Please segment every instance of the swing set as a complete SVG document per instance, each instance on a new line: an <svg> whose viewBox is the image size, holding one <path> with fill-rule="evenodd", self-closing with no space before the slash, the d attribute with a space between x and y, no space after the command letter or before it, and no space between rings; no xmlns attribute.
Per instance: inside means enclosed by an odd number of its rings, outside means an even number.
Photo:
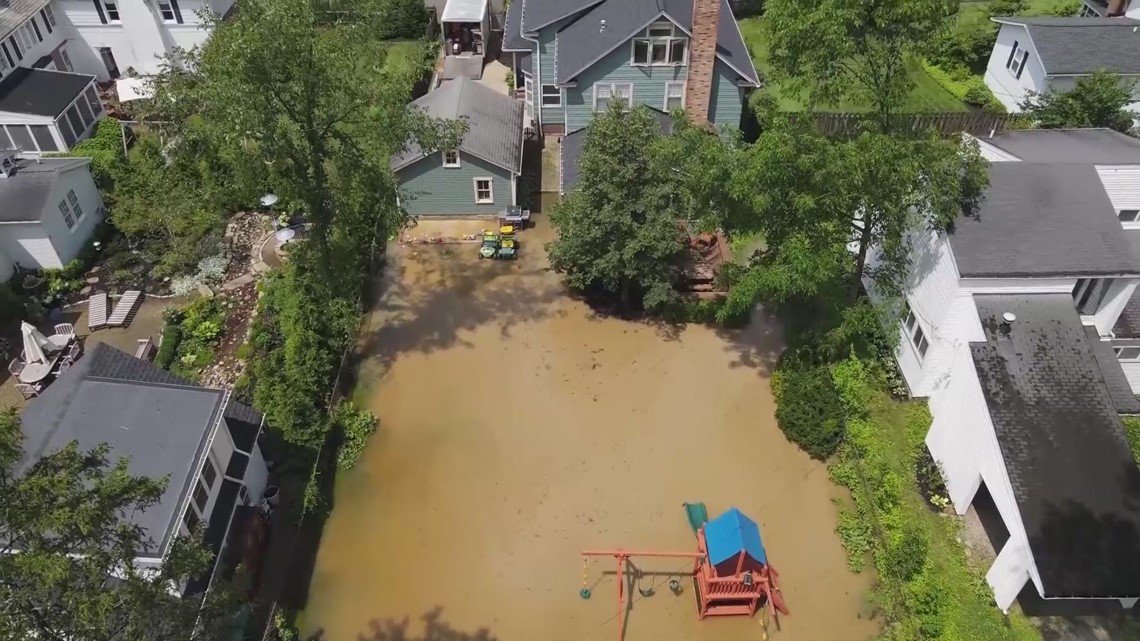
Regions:
<svg viewBox="0 0 1140 641"><path fill-rule="evenodd" d="M625 580L626 575L640 577L640 572L629 560L634 557L667 558L693 558L692 576L698 593L698 614L700 619L710 616L751 616L763 605L771 606L773 618L778 622L778 614L789 614L777 583L778 574L768 562L757 524L734 507L709 522L701 504L686 504L699 543L696 552L611 549L583 551L583 587L579 594L584 600L591 596L587 583L589 558L611 556L617 563L618 640L623 641L626 603ZM680 593L680 582L674 578L669 584L674 593ZM694 511L704 515L699 523L693 517ZM639 588L642 596L649 596L653 591Z"/></svg>

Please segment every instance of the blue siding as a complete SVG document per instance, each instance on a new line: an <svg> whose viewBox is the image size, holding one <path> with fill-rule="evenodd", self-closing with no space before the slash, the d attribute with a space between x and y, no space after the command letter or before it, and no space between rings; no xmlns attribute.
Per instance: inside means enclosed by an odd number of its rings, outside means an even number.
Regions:
<svg viewBox="0 0 1140 641"><path fill-rule="evenodd" d="M745 89L736 85L739 75L726 65L723 61L717 60L714 69L714 77L711 92L712 96L710 103L709 112L712 122L718 126L727 125L738 129L741 125Z"/></svg>
<svg viewBox="0 0 1140 641"><path fill-rule="evenodd" d="M534 90L536 106L541 104L541 85L546 84L556 84L556 46L557 30L561 25L554 25L541 31L538 36L538 58L540 62L540 74L536 77ZM561 107L546 107L541 109L540 122L545 125L558 125L563 123L563 111Z"/></svg>
<svg viewBox="0 0 1140 641"><path fill-rule="evenodd" d="M461 152L459 168L445 168L442 164L442 155L438 153L432 154L397 172L400 183L400 199L403 206L411 215L493 215L512 204L512 189L511 172ZM474 179L478 178L490 177L493 181L494 204L475 204Z"/></svg>
<svg viewBox="0 0 1140 641"><path fill-rule="evenodd" d="M664 102L666 83L672 81L685 81L687 76L687 66L659 66L653 67L632 65L632 38L607 55L578 76L578 86L565 89L566 129L568 133L584 128L593 119L593 85L599 82L633 83L633 97L635 104L643 104L658 110L664 110Z"/></svg>

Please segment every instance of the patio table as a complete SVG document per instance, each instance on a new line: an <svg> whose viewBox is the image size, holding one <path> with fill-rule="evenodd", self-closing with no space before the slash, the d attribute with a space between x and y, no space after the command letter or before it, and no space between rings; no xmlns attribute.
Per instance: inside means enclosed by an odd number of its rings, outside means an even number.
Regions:
<svg viewBox="0 0 1140 641"><path fill-rule="evenodd" d="M20 373L18 378L22 383L33 384L41 382L49 376L64 352L61 350L48 354L48 361L44 363L35 362L26 364Z"/></svg>

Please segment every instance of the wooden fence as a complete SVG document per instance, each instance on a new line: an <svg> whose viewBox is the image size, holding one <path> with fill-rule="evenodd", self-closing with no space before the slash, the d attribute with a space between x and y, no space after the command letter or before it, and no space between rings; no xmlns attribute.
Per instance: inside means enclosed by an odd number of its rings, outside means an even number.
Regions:
<svg viewBox="0 0 1140 641"><path fill-rule="evenodd" d="M1015 117L1007 114L996 115L979 111L961 112L911 114L900 114L892 117L892 130L920 134L933 131L943 135L953 135L965 132L979 136L987 136L993 133L1000 132L1008 128ZM810 116L817 130L824 135L840 137L854 136L864 131L878 129L873 114L861 113L818 113Z"/></svg>

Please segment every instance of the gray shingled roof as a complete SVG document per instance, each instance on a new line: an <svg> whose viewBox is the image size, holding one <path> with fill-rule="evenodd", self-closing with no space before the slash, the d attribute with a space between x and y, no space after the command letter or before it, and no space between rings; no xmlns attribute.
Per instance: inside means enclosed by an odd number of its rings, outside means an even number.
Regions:
<svg viewBox="0 0 1140 641"><path fill-rule="evenodd" d="M992 19L1000 24L1021 25L1028 30L1035 49L1042 62L1047 75L1066 74L1086 74L1101 70L1124 74L1140 74L1140 34L1133 30L1140 25L1140 20L1125 18L1105 18L1002 17Z"/></svg>
<svg viewBox="0 0 1140 641"><path fill-rule="evenodd" d="M605 0L522 0L523 5L521 13L521 30L525 33L532 33L561 20L568 18Z"/></svg>
<svg viewBox="0 0 1140 641"><path fill-rule="evenodd" d="M522 38L521 25L521 16L526 0L514 0L508 8L504 22L504 31L502 47L502 51L532 51L533 43Z"/></svg>
<svg viewBox="0 0 1140 641"><path fill-rule="evenodd" d="M443 22L467 22L474 23L481 22L487 11L487 0L448 0L442 13L440 20Z"/></svg>
<svg viewBox="0 0 1140 641"><path fill-rule="evenodd" d="M474 80L480 80L483 70L483 59L476 56L445 56L442 74L443 80L451 80L459 78L468 78Z"/></svg>
<svg viewBox="0 0 1140 641"><path fill-rule="evenodd" d="M1109 341L1101 340L1098 329L1093 325L1088 325L1083 327L1088 340L1116 410L1120 414L1140 414L1140 401L1132 390L1120 362L1113 349L1113 344Z"/></svg>
<svg viewBox="0 0 1140 641"><path fill-rule="evenodd" d="M1133 459L1119 416L1069 294L1041 294L1033 295L974 295L988 341L969 346L1030 548L1046 597L1140 597L1140 470ZM1007 311L1018 316L1008 337L999 336L1000 316Z"/></svg>
<svg viewBox="0 0 1140 641"><path fill-rule="evenodd" d="M999 162L989 165L990 185L984 195L977 220L961 217L954 225L949 238L959 273L964 277L1106 276L1140 274L1140 260L1135 256L1093 165L1044 164L1020 162Z"/></svg>
<svg viewBox="0 0 1140 641"><path fill-rule="evenodd" d="M6 9L0 12L0 39L5 37L30 18L36 16L41 9L49 3L45 0L8 0ZM46 27L41 23L39 28L42 30Z"/></svg>
<svg viewBox="0 0 1140 641"><path fill-rule="evenodd" d="M1140 140L1108 128L1089 128L1085 129L1045 129L1011 130L978 139L984 142L1016 156L1023 161L1039 163L1136 164L1140 165Z"/></svg>
<svg viewBox="0 0 1140 641"><path fill-rule="evenodd" d="M6 178L0 177L0 223L25 222L39 222L47 208L47 200L60 176L66 171L86 166L91 160L86 158L46 158L38 162L27 159L18 159L16 173Z"/></svg>
<svg viewBox="0 0 1140 641"><path fill-rule="evenodd" d="M594 8L559 32L556 57L557 83L566 83L598 60L626 42L640 30L663 14L689 34L692 28L692 0L608 0ZM759 86L759 79L727 0L721 0L721 17L718 27L717 56L750 83ZM606 27L601 28L604 19Z"/></svg>
<svg viewBox="0 0 1140 641"><path fill-rule="evenodd" d="M139 555L160 556L178 527L179 509L200 469L211 429L222 411L224 392L192 385L149 363L103 344L97 344L36 398L29 402L21 416L26 452L20 470L25 470L37 459L76 440L84 450L107 442L112 459L129 458L128 470L134 475L155 478L169 476L170 480L157 504L131 516L131 521L141 527L150 539ZM229 462L218 461L223 467Z"/></svg>
<svg viewBox="0 0 1140 641"><path fill-rule="evenodd" d="M461 151L513 172L519 172L521 164L522 106L520 102L474 80L461 78L447 82L411 103L433 118L450 119L465 118L469 127L459 147ZM391 159L392 170L398 171L425 157L425 151L413 144L407 151Z"/></svg>

